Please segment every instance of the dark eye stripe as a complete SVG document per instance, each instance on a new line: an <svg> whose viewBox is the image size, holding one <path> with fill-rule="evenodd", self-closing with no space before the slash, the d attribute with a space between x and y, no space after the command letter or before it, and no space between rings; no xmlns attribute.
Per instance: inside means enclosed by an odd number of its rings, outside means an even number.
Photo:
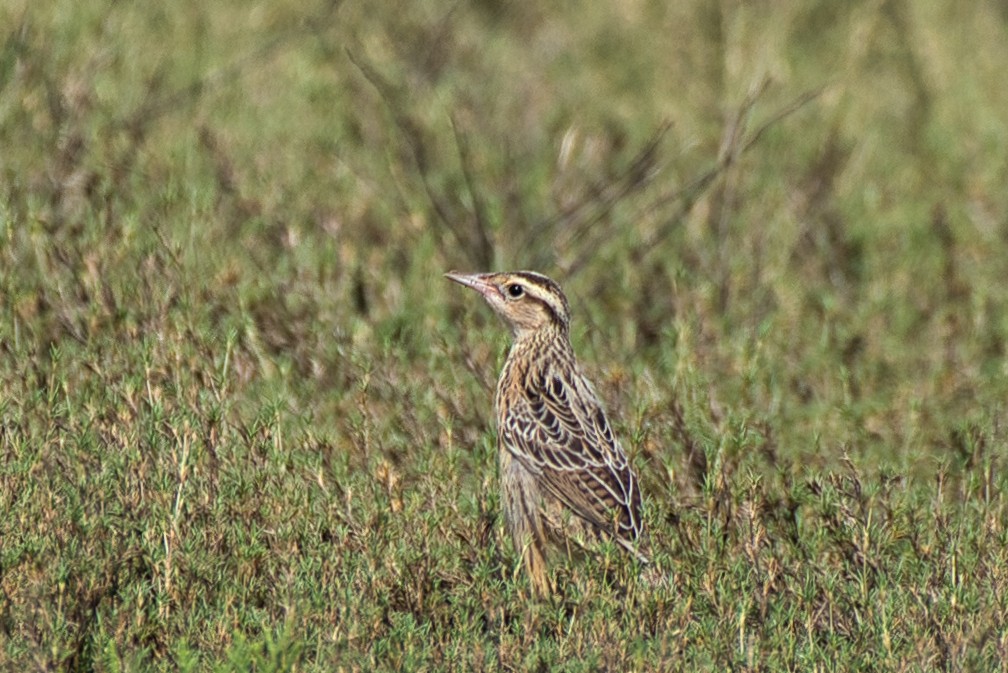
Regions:
<svg viewBox="0 0 1008 673"><path fill-rule="evenodd" d="M559 323L565 323L566 321L557 311L556 307L550 302L533 294L526 293L525 297L525 301L530 301L540 305L553 316L554 320Z"/></svg>
<svg viewBox="0 0 1008 673"><path fill-rule="evenodd" d="M568 322L569 310L566 297L557 283L548 277L529 272L517 272L512 275L521 278L528 289L525 293L527 297L534 297L540 301L560 322L564 323ZM553 302L547 301L536 296L536 292L532 288L557 299L559 306L554 306Z"/></svg>

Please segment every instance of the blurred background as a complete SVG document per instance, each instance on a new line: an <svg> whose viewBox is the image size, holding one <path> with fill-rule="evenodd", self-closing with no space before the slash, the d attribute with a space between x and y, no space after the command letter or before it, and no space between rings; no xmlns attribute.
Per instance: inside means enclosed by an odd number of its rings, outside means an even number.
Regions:
<svg viewBox="0 0 1008 673"><path fill-rule="evenodd" d="M502 343L487 313L439 279L444 270L535 268L558 278L571 294L585 357L600 365L654 369L654 385L668 387L667 357L702 370L713 395L798 431L793 448L818 450L814 436L913 453L934 450L965 417L1003 399L1005 318L1007 89L999 84L1008 58L1004 3L886 3L613 3L589 9L563 3L411 3L407 6L291 2L150 5L95 2L5 6L1 100L5 341L39 352L70 339L168 338L188 320L221 336L235 329L231 364L241 386L274 385L278 367L299 403L324 416L354 378L354 357L381 361L383 349L403 350L415 366L399 374L411 383L429 383L430 358L493 339L493 361Z"/></svg>
<svg viewBox="0 0 1008 673"><path fill-rule="evenodd" d="M479 300L442 279L446 270L536 269L558 279L572 300L575 346L640 469L659 522L748 473L785 492L815 470L845 469L930 487L937 474L970 488L990 483L1004 445L1005 339L1008 332L1008 5L998 0L970 2L562 2L143 2L7 2L0 9L0 377L7 473L3 497L7 518L6 580L16 622L44 613L72 662L89 653L55 589L25 595L20 580L57 572L57 564L27 562L54 548L63 566L132 553L152 564L157 608L170 612L199 575L196 549L210 549L214 521L262 521L319 538L319 522L351 511L363 531L379 524L410 539L431 532L413 516L450 501L462 504L444 516L485 542L496 522L491 388L509 340L504 328ZM244 591L279 572L290 540L249 566L208 565L248 583ZM232 624L223 610L168 629L206 647L224 647L200 623ZM185 524L201 531L187 566L168 567L183 545ZM61 536L84 534L93 545L69 552ZM171 640L137 639L155 652L171 650ZM98 587L117 572L96 570L85 586ZM119 613L123 630L151 607ZM35 543L25 537L25 523L43 521ZM7 626L19 643L47 642ZM134 524L107 524L105 506Z"/></svg>

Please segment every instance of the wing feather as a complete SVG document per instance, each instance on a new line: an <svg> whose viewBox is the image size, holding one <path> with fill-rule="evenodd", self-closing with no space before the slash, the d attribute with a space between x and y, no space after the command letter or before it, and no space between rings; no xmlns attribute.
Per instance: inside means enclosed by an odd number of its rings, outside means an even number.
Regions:
<svg viewBox="0 0 1008 673"><path fill-rule="evenodd" d="M623 546L632 549L632 542L641 534L640 495L635 476L626 455L612 430L590 383L578 372L564 376L557 372L546 371L527 379L519 399L511 400L511 411L503 420L501 429L503 442L527 468L540 477L546 489L579 516L600 530L614 535Z"/></svg>

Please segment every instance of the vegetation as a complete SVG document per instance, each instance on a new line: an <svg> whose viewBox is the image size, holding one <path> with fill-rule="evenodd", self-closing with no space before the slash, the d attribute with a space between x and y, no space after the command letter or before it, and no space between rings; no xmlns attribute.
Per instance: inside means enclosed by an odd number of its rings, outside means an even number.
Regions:
<svg viewBox="0 0 1008 673"><path fill-rule="evenodd" d="M1008 464L1007 443L1008 237L1008 14L1001 2L724 2L508 3L140 2L8 2L0 8L0 658L2 670L114 671L551 670L1005 670L1008 653ZM663 580L655 585L616 548L558 567L559 596L535 602L500 523L491 391L509 336L483 303L440 278L449 270L536 268L562 282L574 308L574 343L642 477L651 542Z"/></svg>

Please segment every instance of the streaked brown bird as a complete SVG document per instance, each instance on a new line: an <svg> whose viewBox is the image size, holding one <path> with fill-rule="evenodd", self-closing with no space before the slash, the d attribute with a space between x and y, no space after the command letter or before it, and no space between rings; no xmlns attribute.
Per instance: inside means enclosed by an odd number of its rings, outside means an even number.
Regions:
<svg viewBox="0 0 1008 673"><path fill-rule="evenodd" d="M551 543L569 552L582 549L601 537L610 538L644 564L649 560L637 546L643 530L639 481L611 427L593 387L579 367L569 339L570 318L568 301L557 283L536 271L467 274L449 271L446 277L478 292L513 330L513 343L498 381L495 398L502 505L508 530L521 553L535 593L545 596L553 589L546 570L546 550Z"/></svg>

